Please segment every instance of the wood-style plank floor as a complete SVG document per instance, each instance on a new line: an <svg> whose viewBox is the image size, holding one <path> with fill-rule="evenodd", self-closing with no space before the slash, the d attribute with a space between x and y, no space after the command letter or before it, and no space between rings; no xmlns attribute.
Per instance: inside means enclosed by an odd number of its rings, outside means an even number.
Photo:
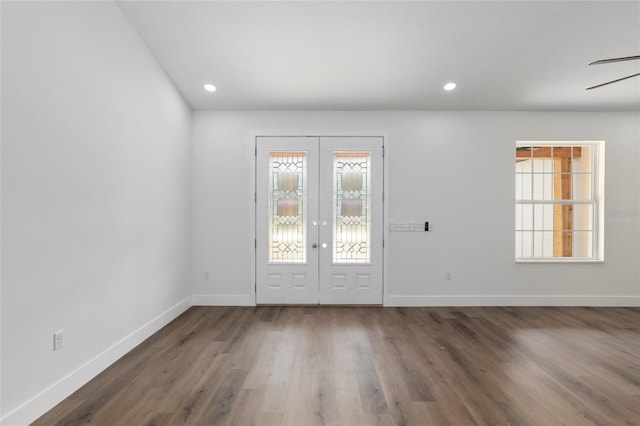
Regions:
<svg viewBox="0 0 640 426"><path fill-rule="evenodd" d="M640 425L640 309L624 308L365 308L343 307L193 307L36 421L36 425L382 425Z"/></svg>

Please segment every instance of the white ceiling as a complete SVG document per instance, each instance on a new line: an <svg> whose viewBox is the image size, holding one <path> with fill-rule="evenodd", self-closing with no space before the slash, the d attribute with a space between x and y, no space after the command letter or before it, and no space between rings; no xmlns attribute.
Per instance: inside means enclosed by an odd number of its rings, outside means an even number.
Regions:
<svg viewBox="0 0 640 426"><path fill-rule="evenodd" d="M613 2L609 1L495 1L446 2L428 1L128 1L119 3L123 11L194 110L247 109L361 110L382 109L481 110L640 110L640 77L586 92L586 87L640 72L640 61L588 66L594 60L640 54L640 1ZM441 89L447 81L455 81L459 87L450 93ZM206 93L202 87L208 81L219 88L215 93Z"/></svg>

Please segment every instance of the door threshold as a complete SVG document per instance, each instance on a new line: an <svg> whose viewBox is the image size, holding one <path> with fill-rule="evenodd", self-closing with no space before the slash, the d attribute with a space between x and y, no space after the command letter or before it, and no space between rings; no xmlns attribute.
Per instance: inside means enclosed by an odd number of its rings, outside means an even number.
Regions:
<svg viewBox="0 0 640 426"><path fill-rule="evenodd" d="M275 303L273 304L256 304L256 307L316 307L320 308L325 307L334 307L355 308L355 307L362 308L368 308L366 307L374 308L384 307L382 304L287 304Z"/></svg>

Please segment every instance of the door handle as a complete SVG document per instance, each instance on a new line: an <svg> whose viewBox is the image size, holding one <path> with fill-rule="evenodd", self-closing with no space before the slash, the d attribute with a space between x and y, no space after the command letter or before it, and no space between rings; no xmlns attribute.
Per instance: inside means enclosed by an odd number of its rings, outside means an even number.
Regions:
<svg viewBox="0 0 640 426"><path fill-rule="evenodd" d="M318 246L318 244L317 243L313 243L312 246L312 248L317 248Z"/></svg>

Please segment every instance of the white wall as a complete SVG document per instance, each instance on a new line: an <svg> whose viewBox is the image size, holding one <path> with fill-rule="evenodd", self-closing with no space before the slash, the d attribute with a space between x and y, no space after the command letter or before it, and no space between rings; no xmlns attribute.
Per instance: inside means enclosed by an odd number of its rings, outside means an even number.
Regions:
<svg viewBox="0 0 640 426"><path fill-rule="evenodd" d="M639 244L640 216L626 213L640 211L640 114L632 113L431 112L198 112L191 123L190 111L119 10L111 2L2 2L2 297L1 406L2 424L23 424L32 420L190 305L191 294L204 303L250 304L252 300L253 136L257 134L381 134L387 136L388 219L394 221L430 221L433 233L390 233L387 246L388 264L385 303L389 305L477 304L638 304L640 293ZM513 260L513 156L515 140L607 140L605 263L584 265L516 265ZM52 352L52 332L65 330L65 348ZM453 271L453 281L444 281L444 270ZM190 218L193 222L192 241L189 245ZM203 271L210 271L210 280L203 280ZM190 154L190 130L193 134L193 150Z"/></svg>
<svg viewBox="0 0 640 426"><path fill-rule="evenodd" d="M2 404L3 424L24 424L37 416L190 305L189 266L190 175L189 170L191 112L114 2L2 2ZM65 345L60 351L52 351L52 333L64 328Z"/></svg>
<svg viewBox="0 0 640 426"><path fill-rule="evenodd" d="M390 233L387 246L388 266L385 299L386 305L572 305L640 305L639 274L636 264L639 254L640 217L616 214L639 207L639 181L640 115L636 113L442 112L284 112L195 112L193 122L193 206L192 269L194 302L204 304L250 304L254 281L252 267L253 190L252 169L254 163L253 136L257 134L387 134L388 220L393 221L430 221L433 233ZM606 208L609 213L605 219L605 262L601 264L514 264L514 153L516 140L606 140ZM452 281L445 281L446 270L452 271ZM211 278L204 280L204 271L209 271Z"/></svg>

